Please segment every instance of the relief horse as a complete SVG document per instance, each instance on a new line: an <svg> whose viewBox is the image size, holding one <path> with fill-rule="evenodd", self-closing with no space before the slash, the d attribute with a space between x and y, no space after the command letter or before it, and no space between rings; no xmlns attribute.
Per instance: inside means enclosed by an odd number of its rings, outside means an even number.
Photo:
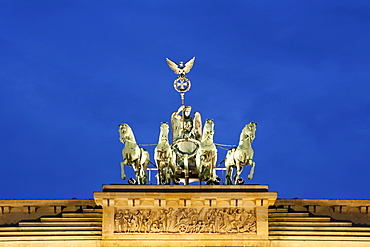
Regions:
<svg viewBox="0 0 370 247"><path fill-rule="evenodd" d="M197 152L196 159L197 168L199 172L199 178L201 181L206 180L210 180L211 185L217 176L215 171L217 159L217 151L216 146L213 141L214 133L214 124L213 120L207 119L203 130L202 141L201 139L200 147Z"/></svg>
<svg viewBox="0 0 370 247"><path fill-rule="evenodd" d="M170 182L173 178L174 170L174 163L173 159L174 157L173 152L170 145L169 144L168 135L169 131L169 127L168 123L161 123L160 130L159 140L154 152L154 157L158 170L157 178L158 182L158 184L170 184Z"/></svg>
<svg viewBox="0 0 370 247"><path fill-rule="evenodd" d="M243 129L240 135L239 145L235 148L230 149L227 153L225 161L226 171L226 184L230 185L231 184L237 184L241 174L244 166L248 165L252 166L249 174L247 179L252 179L254 173L255 163L253 159L254 152L251 145L252 142L255 138L256 127L257 123L249 122ZM235 174L232 181L231 179L234 167L236 169Z"/></svg>
<svg viewBox="0 0 370 247"><path fill-rule="evenodd" d="M123 161L120 163L121 167L121 171L122 179L126 178L124 171L124 165L132 166L135 172L136 180L136 184L146 184L146 173L147 169L150 159L149 152L143 148L139 147L136 142L133 132L131 128L128 124L124 123L119 126L119 130L120 136L119 140L125 145L122 151Z"/></svg>

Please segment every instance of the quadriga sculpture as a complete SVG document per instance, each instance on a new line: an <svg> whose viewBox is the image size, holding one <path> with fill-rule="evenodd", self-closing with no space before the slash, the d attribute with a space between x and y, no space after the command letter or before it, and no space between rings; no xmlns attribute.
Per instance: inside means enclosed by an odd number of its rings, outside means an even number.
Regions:
<svg viewBox="0 0 370 247"><path fill-rule="evenodd" d="M201 142L200 147L197 152L196 159L197 168L199 172L199 178L201 181L205 180L209 180L210 184L213 184L216 178L216 174L215 170L217 159L217 150L216 146L213 141L214 133L214 121L210 119L207 119L203 130L203 134Z"/></svg>
<svg viewBox="0 0 370 247"><path fill-rule="evenodd" d="M174 169L174 157L173 152L170 145L169 144L168 136L169 132L169 126L167 122L163 123L161 123L160 130L159 140L154 152L154 157L158 170L157 178L158 184L170 184L171 180L173 179Z"/></svg>
<svg viewBox="0 0 370 247"><path fill-rule="evenodd" d="M255 139L255 135L257 123L249 122L243 129L240 135L239 145L235 148L230 149L227 153L225 162L226 170L226 184L230 185L231 184L238 184L239 179L244 166L248 165L252 166L249 174L247 179L252 179L254 173L255 163L253 159L254 152L251 145L252 141ZM234 167L236 169L235 174L232 181L231 178Z"/></svg>
<svg viewBox="0 0 370 247"><path fill-rule="evenodd" d="M129 125L124 123L119 126L119 130L120 136L119 140L125 145L122 151L123 161L120 163L121 167L121 171L122 179L126 178L124 171L124 165L132 166L135 172L136 178L136 184L146 184L146 173L148 165L150 161L150 157L148 151L138 146L135 139L133 132Z"/></svg>

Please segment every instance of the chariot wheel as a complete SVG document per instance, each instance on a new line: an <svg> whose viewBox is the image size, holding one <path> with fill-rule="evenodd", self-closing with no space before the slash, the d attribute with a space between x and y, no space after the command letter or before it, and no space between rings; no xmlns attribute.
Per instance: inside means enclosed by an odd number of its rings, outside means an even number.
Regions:
<svg viewBox="0 0 370 247"><path fill-rule="evenodd" d="M178 228L179 232L182 233L186 233L187 229L187 225L183 223L179 225Z"/></svg>

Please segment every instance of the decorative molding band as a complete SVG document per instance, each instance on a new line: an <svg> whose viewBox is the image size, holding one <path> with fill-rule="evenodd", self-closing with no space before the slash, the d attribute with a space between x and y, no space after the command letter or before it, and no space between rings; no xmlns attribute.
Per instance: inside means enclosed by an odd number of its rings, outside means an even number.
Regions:
<svg viewBox="0 0 370 247"><path fill-rule="evenodd" d="M248 211L242 208L201 208L199 211L194 208L169 208L167 209L136 209L138 210L124 209L116 210L115 216L115 233L119 234L126 233L194 233L198 234L202 233L215 234L257 234L257 225L256 214L254 210Z"/></svg>

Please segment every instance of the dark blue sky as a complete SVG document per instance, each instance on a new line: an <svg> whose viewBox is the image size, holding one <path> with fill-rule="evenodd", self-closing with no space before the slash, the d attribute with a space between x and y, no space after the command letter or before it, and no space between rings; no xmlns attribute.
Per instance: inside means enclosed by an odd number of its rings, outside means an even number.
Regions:
<svg viewBox="0 0 370 247"><path fill-rule="evenodd" d="M53 198L92 198L93 191L101 191L101 184L122 183L119 166L123 144L118 141L117 125L125 122L131 126L140 145L157 143L160 122L169 121L171 115L181 104L180 96L171 86L176 76L166 64L165 57L177 62L196 56L194 67L188 75L193 84L186 96L185 102L201 113L204 121L208 118L215 120L215 143L237 144L241 128L250 121L259 122L254 145L256 166L255 178L247 183L270 185L270 191L278 191L280 198L340 198L369 199L370 152L370 1L128 1L20 1L0 0L0 110L1 114L0 151L1 172L0 177L0 199ZM225 151L220 150L219 162L224 158Z"/></svg>

